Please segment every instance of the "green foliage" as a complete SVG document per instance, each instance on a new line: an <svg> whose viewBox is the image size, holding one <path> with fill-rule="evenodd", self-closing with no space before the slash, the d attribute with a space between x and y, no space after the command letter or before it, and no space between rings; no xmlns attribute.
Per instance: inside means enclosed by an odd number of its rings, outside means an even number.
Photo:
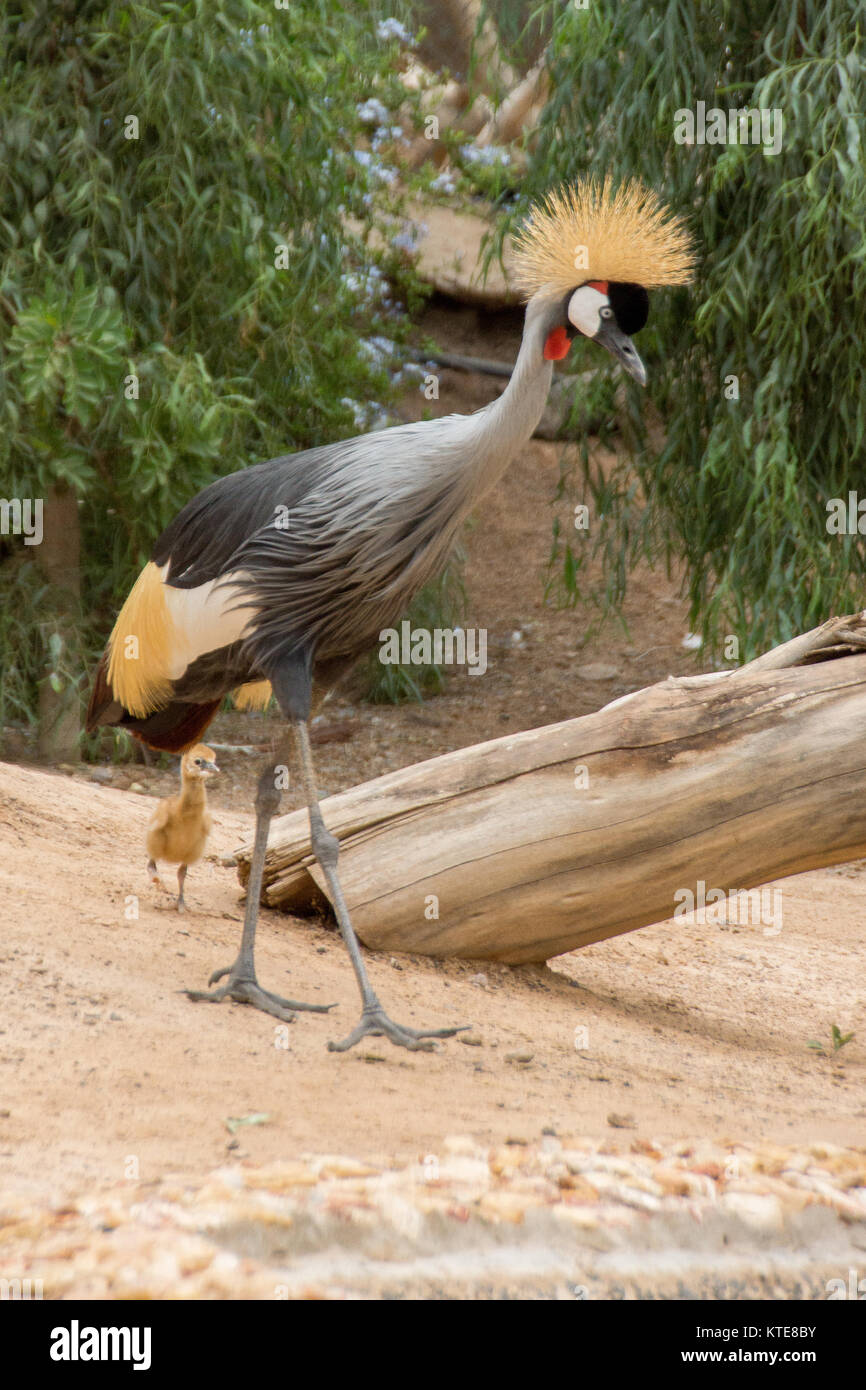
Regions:
<svg viewBox="0 0 866 1390"><path fill-rule="evenodd" d="M387 336L400 350L419 288L393 232L403 204L394 179L400 141L377 141L359 108L373 96L391 113L407 98L398 78L400 44L377 36L378 0L295 0L285 9L252 0L189 0L175 4L64 0L48 5L11 0L0 20L0 495L41 498L63 483L80 499L82 647L91 661L103 643L116 609L159 532L182 504L216 476L267 457L344 437L384 410L394 394L392 375L363 346L370 335ZM39 557L13 536L0 536L0 723L33 715L37 683L53 667L39 632L51 630L56 597L40 580ZM13 612L23 588L33 602Z"/></svg>
<svg viewBox="0 0 866 1390"><path fill-rule="evenodd" d="M126 348L125 326L112 287L86 289L80 268L75 271L73 286L58 290L50 285L45 296L35 295L18 316L8 342L6 366L11 378L19 383L21 397L43 429L53 430L60 414L74 416L85 429L92 427L103 400L110 390L116 375L118 357ZM46 442L41 431L32 441L35 449ZM53 475L57 476L57 459L53 459ZM66 482L89 481L65 477Z"/></svg>
<svg viewBox="0 0 866 1390"><path fill-rule="evenodd" d="M838 1026L834 1022L831 1026L831 1034L830 1047L833 1054L837 1053L854 1038L855 1034L853 1031L846 1034L842 1033ZM819 1040L811 1039L807 1044L810 1049L822 1053L826 1052L825 1044Z"/></svg>
<svg viewBox="0 0 866 1390"><path fill-rule="evenodd" d="M743 660L835 613L861 607L866 551L859 535L829 535L826 502L862 487L866 408L862 385L866 314L866 167L864 144L866 9L850 0L719 0L594 1L587 9L544 2L538 13L553 26L550 99L541 123L535 157L512 221L522 217L526 200L584 171L642 177L687 215L695 230L701 265L692 290L653 292L651 321L639 339L661 428L649 431L639 388L628 384L631 457L605 476L584 457L583 487L592 491L596 541L604 552L607 601L620 602L628 568L638 554L684 563L693 624L714 648L729 633L738 635ZM674 141L675 113L699 102L722 109L779 108L783 118L783 143L777 155L755 144L679 144ZM573 571L562 580L572 599L581 591L578 572L584 555L558 551ZM740 399L725 399L725 379L737 376Z"/></svg>

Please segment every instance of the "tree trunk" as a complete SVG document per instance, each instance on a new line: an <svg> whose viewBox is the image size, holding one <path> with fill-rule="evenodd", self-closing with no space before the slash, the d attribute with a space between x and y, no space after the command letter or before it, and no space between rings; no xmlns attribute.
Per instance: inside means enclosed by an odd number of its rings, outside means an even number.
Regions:
<svg viewBox="0 0 866 1390"><path fill-rule="evenodd" d="M58 484L45 496L43 510L43 540L36 550L37 563L51 590L46 604L53 617L45 626L46 674L39 687L39 755L49 761L63 761L77 757L80 732L80 699L78 686L71 673L80 666L77 659L80 594L80 526L76 493ZM59 651L59 662L67 674L59 676L59 688L55 689L50 680L57 664L51 650L52 636Z"/></svg>
<svg viewBox="0 0 866 1390"><path fill-rule="evenodd" d="M341 842L340 877L358 935L370 948L515 962L538 961L666 918L726 894L720 911L757 911L735 894L769 880L866 855L866 618L836 618L736 671L667 681L619 699L592 715L457 751L385 776L325 801L324 821ZM274 823L265 871L264 902L299 911L325 890L321 874L310 854L306 812L295 812ZM752 923L771 935L782 926L776 910ZM239 851L241 879L248 875L250 845Z"/></svg>

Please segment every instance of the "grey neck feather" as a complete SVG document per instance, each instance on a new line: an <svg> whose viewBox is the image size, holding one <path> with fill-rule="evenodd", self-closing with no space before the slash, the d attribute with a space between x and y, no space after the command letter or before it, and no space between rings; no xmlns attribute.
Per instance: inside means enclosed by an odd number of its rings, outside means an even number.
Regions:
<svg viewBox="0 0 866 1390"><path fill-rule="evenodd" d="M552 380L553 364L543 357L544 344L550 330L560 321L561 309L549 299L536 296L528 302L521 346L509 384L499 399L466 419L467 443L471 453L471 460L463 473L470 485L471 505L488 491L499 479L518 449L530 439L544 412Z"/></svg>

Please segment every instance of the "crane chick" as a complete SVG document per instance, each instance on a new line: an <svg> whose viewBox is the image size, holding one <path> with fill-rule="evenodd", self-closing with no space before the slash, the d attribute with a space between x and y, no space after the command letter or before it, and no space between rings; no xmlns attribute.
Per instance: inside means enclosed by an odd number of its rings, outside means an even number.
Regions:
<svg viewBox="0 0 866 1390"><path fill-rule="evenodd" d="M208 778L219 771L213 750L198 742L184 753L181 760L181 793L160 801L149 823L146 844L149 856L148 871L152 883L161 886L157 864L160 860L179 865L177 873L178 887L177 910L185 911L184 884L188 867L202 858L212 826L212 818L208 810L205 785Z"/></svg>

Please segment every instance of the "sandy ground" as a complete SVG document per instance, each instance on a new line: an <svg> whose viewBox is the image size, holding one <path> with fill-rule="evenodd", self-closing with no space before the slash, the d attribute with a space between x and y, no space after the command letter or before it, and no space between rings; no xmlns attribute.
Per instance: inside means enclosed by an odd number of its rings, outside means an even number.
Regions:
<svg viewBox="0 0 866 1390"><path fill-rule="evenodd" d="M326 1040L346 1034L358 1015L354 981L338 937L328 925L262 910L257 942L261 983L297 999L337 1004L330 1016L303 1015L282 1034L268 1017L238 1005L192 1004L183 993L235 957L242 910L235 869L222 862L249 833L253 758L225 752L221 782L212 797L215 828L208 858L186 881L192 912L180 919L147 883L143 837L153 798L174 788L175 772L137 766L112 768L110 785L97 785L87 766L58 770L0 764L0 867L3 913L0 1039L0 1187L9 1199L55 1209L76 1192L104 1193L128 1182L200 1184L217 1168L251 1170L314 1155L341 1154L392 1166L444 1158L456 1134L485 1149L567 1137L594 1148L686 1144L866 1147L866 962L862 864L808 874L782 882L783 930L772 938L752 927L663 923L559 959L544 968L512 968L369 954L370 975L394 1018L416 1025L471 1024L470 1039L444 1042L435 1055L407 1055L376 1039L347 1056L327 1053ZM681 643L688 622L675 586L660 575L639 574L627 605L629 633L612 629L586 640L586 614L548 610L539 601L557 472L557 448L535 441L514 464L467 535L470 623L489 627L494 661L483 681L457 675L444 695L419 706L370 707L348 693L329 705L318 750L320 785L327 793L453 747L588 712L624 692L697 667ZM448 373L442 409L472 408L492 385ZM214 740L259 742L272 725L230 715L214 725ZM580 678L579 666L602 660L615 670L602 682ZM352 728L351 742L329 742L328 730L344 721ZM856 1036L833 1056L831 1025ZM227 1121L255 1115L267 1118L232 1130Z"/></svg>
<svg viewBox="0 0 866 1390"><path fill-rule="evenodd" d="M827 1281L861 1266L866 1252L866 1104L864 1104L862 880L858 866L783 881L784 925L779 937L766 938L751 928L662 924L557 960L550 969L433 962L411 957L368 956L374 982L393 1015L412 1024L471 1023L467 1041L448 1040L435 1055L404 1054L375 1039L348 1056L327 1053L327 1038L340 1036L356 1017L354 984L339 940L329 928L262 911L257 962L262 981L292 997L337 1004L331 1016L303 1015L285 1031L261 1013L234 1004L192 1004L180 990L201 985L236 949L240 912L235 871L217 862L239 842L247 817L217 811L213 856L197 869L193 913L168 911L145 883L140 848L150 798L76 782L66 777L1 765L3 900L6 905L0 1030L0 1274L45 1280L46 1295L211 1297L826 1297ZM543 1172L517 1183L509 1173L472 1185L496 1152L548 1156ZM711 1187L704 1209L658 1185L673 1163L699 1150L687 1177ZM804 1223L800 1194L779 1185L805 1166L822 1219ZM828 1042L831 1022L858 1034L833 1059L807 1047L810 1037ZM598 1155L626 1154L618 1191L600 1191ZM562 1192L560 1146L589 1184L575 1177ZM352 1180L369 1170L377 1174L375 1191L357 1193ZM654 1154L663 1168L635 1172L633 1155ZM839 1163L839 1209L824 1206ZM450 1156L467 1152L470 1179ZM321 1174L323 1157L349 1155ZM431 1163L441 1191L426 1191Z"/></svg>
<svg viewBox="0 0 866 1390"><path fill-rule="evenodd" d="M289 1028L288 1051L274 1021L244 1006L193 1004L179 991L204 985L212 968L231 962L237 946L240 912L235 872L210 860L201 866L189 891L195 911L180 919L146 886L140 847L149 806L145 798L5 766L0 773L5 923L0 1172L11 1186L40 1189L79 1177L94 1181L121 1175L127 1155L136 1154L141 1173L197 1172L227 1156L226 1118L267 1111L270 1122L242 1130L242 1151L261 1162L308 1152L390 1153L404 1160L436 1150L449 1133L470 1133L487 1142L538 1138L544 1128L598 1137L610 1133L610 1115L624 1117L643 1138L731 1137L749 1142L858 1144L866 1137L862 875L857 871L811 873L783 883L784 927L779 936L765 939L759 929L661 924L562 958L545 968L517 968L370 955L370 973L393 1015L416 1026L467 1022L479 1044L448 1041L435 1056L406 1055L375 1039L348 1057L327 1053L325 1043L349 1030L358 1010L354 982L339 939L329 928L262 911L257 962L261 981L292 998L338 1004L331 1016L305 1015ZM233 850L245 828L246 817L217 811L214 851ZM831 1023L858 1034L834 1059L809 1050L809 1039L829 1040Z"/></svg>

